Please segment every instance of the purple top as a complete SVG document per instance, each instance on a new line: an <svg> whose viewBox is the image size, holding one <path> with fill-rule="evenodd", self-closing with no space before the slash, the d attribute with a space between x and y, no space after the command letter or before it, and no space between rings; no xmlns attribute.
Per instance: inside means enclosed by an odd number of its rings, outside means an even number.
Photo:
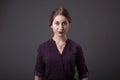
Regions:
<svg viewBox="0 0 120 80"><path fill-rule="evenodd" d="M87 77L88 75L88 70L86 66L82 50L80 46L73 41L69 39L66 40L66 44L62 53L63 54L60 54L57 48L55 41L52 39L49 40L41 44L40 45L38 49L38 53L35 67L35 75L37 75L43 78L43 80L75 80L75 76L74 78L75 72L75 66L77 67L78 75L79 75L79 79L84 78L82 77Z"/></svg>

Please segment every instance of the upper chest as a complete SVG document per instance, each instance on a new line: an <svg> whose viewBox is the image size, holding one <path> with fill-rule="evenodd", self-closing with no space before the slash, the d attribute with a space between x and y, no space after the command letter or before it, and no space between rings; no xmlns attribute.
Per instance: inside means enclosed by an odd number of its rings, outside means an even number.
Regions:
<svg viewBox="0 0 120 80"><path fill-rule="evenodd" d="M65 62L67 62L74 61L77 55L77 50L75 46L71 46L70 43L66 44L64 46L63 45L61 49L61 47L56 45L57 44L52 43L47 46L45 47L48 47L44 50L43 51L43 58L45 62L56 63L61 62L61 60Z"/></svg>
<svg viewBox="0 0 120 80"><path fill-rule="evenodd" d="M60 55L62 55L62 54L66 47L66 43L64 42L58 42L60 43L56 43L55 46L55 47Z"/></svg>

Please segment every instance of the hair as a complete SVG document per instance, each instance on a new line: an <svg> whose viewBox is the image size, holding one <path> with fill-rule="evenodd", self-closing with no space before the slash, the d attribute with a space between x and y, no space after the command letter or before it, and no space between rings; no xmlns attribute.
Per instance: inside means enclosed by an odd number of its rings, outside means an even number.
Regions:
<svg viewBox="0 0 120 80"><path fill-rule="evenodd" d="M58 15L61 15L67 18L68 22L71 23L71 18L69 13L66 8L62 7L55 9L51 14L50 19L49 26L51 26L55 17Z"/></svg>

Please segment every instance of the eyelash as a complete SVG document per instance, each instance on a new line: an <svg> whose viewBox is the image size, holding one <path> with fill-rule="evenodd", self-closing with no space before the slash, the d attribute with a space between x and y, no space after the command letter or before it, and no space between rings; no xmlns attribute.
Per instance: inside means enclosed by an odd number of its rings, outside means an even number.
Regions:
<svg viewBox="0 0 120 80"><path fill-rule="evenodd" d="M62 24L63 26L68 24L66 23L68 22L63 22ZM55 22L56 25L59 25L59 22Z"/></svg>
<svg viewBox="0 0 120 80"><path fill-rule="evenodd" d="M63 22L62 25L67 25L67 23L65 22Z"/></svg>
<svg viewBox="0 0 120 80"><path fill-rule="evenodd" d="M59 22L55 22L56 25L59 25Z"/></svg>

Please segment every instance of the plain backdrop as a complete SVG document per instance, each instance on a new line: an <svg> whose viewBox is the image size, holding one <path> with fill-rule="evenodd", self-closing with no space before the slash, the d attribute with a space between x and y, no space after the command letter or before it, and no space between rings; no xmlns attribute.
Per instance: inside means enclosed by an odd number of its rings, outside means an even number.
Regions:
<svg viewBox="0 0 120 80"><path fill-rule="evenodd" d="M120 80L120 5L119 0L65 0L0 0L0 80L33 80L34 78L34 68L35 64L38 45L43 42L46 41L52 37L52 32L49 26L49 20L51 12L55 9L61 6L63 6L68 9L69 12L72 18L72 25L70 30L68 34L69 38L70 38L78 43L82 46L87 66L88 66L89 72L89 79L92 80Z"/></svg>

